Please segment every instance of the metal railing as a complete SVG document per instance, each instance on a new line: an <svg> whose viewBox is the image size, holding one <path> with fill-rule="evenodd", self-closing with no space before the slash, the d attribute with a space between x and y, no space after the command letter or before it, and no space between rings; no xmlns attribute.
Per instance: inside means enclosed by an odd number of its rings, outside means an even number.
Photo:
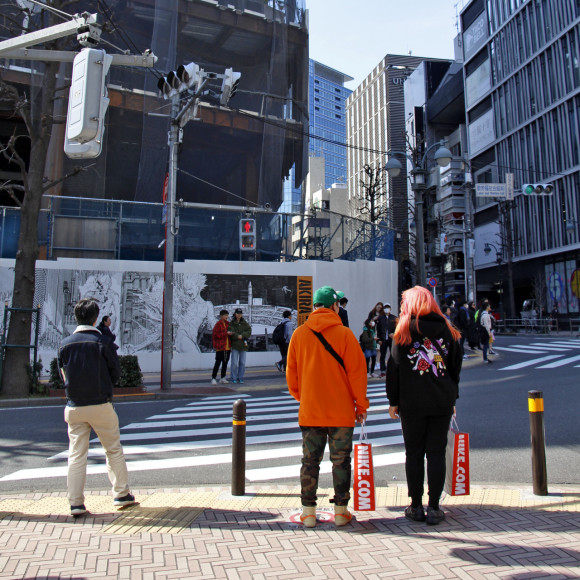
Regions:
<svg viewBox="0 0 580 580"><path fill-rule="evenodd" d="M394 259L394 231L384 226L371 224L367 221L321 210L303 215L260 211L253 213L248 208L216 207L179 207L179 232L175 239L175 261L193 260L276 261L319 260L332 261L337 259L356 260ZM49 196L49 205L39 218L39 243L46 246L46 258L51 260L63 257L120 260L163 261L165 249L162 243L165 239L164 204L53 196ZM19 210L15 208L2 208L0 239L0 257L12 258L16 255L19 226ZM241 251L239 245L239 223L249 212L256 221L257 238L255 252Z"/></svg>
<svg viewBox="0 0 580 580"><path fill-rule="evenodd" d="M555 333L560 331L560 325L558 319L545 318L529 319L514 318L512 319L504 319L497 322L496 329L498 334L505 333L513 333L511 332L546 334Z"/></svg>

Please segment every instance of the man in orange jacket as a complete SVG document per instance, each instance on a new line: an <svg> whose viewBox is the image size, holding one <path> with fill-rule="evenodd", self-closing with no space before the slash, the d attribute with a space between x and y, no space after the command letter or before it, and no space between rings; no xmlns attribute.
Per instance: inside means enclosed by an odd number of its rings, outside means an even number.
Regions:
<svg viewBox="0 0 580 580"><path fill-rule="evenodd" d="M335 523L338 527L346 524L353 518L347 508L350 497L352 442L355 420L362 423L366 417L369 402L366 396L367 386L367 373L365 359L358 341L352 331L343 325L339 315L339 295L329 286L323 286L314 293L314 311L305 323L294 331L289 347L286 371L286 376L290 394L300 403L299 418L303 441L303 455L300 475L302 510L301 520L306 527L314 527L316 523L316 506L319 471L327 440L329 445L335 495L332 501L335 505Z"/></svg>

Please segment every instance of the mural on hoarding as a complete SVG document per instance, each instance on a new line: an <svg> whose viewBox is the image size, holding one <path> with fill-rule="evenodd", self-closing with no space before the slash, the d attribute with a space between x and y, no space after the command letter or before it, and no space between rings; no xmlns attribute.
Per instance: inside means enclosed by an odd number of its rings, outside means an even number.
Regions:
<svg viewBox="0 0 580 580"><path fill-rule="evenodd" d="M36 275L35 302L41 307L39 345L40 352L55 353L63 337L72 333L76 327L74 316L74 305L82 297L94 297L100 302L100 316L109 315L112 321L111 330L115 335L120 354L152 353L161 351L162 312L163 308L163 277L160 273L57 269L37 269ZM177 273L174 277L174 332L176 353L200 353L212 351L211 332L221 309L227 309L232 317L235 308L241 308L252 329L249 349L255 351L277 350L269 339L285 310L291 310L296 321L300 303L300 314L312 305L312 278L291 276L247 276L222 274ZM0 273L0 298L11 302L14 273L13 268L1 268Z"/></svg>

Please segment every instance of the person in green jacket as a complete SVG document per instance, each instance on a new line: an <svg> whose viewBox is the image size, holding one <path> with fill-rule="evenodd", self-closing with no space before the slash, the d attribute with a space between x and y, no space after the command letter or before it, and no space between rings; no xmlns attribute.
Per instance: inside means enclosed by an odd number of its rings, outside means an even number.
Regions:
<svg viewBox="0 0 580 580"><path fill-rule="evenodd" d="M243 312L241 308L237 308L234 312L234 317L229 326L229 330L232 331L231 338L231 379L234 384L238 383L243 384L244 378L246 355L248 348L248 341L251 335L251 327L247 321L243 318Z"/></svg>
<svg viewBox="0 0 580 580"><path fill-rule="evenodd" d="M361 347L364 353L367 365L367 378L380 376L374 372L376 361L377 348L375 322L369 318L365 321L360 339Z"/></svg>

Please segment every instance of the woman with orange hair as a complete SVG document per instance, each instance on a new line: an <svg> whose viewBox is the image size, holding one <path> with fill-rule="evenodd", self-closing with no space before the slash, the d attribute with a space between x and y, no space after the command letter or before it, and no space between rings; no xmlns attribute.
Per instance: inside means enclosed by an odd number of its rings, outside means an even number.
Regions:
<svg viewBox="0 0 580 580"><path fill-rule="evenodd" d="M462 360L462 351L458 341L461 335L451 322L444 317L431 292L422 287L416 286L403 292L399 320L394 335L392 351L387 365L386 388L390 405L389 414L392 419L400 418L406 453L405 469L411 505L405 509L405 516L409 519L435 525L446 518L439 505L445 479L445 458L447 435L451 418L455 411ZM425 455L427 459L428 499L427 515L422 505Z"/></svg>

